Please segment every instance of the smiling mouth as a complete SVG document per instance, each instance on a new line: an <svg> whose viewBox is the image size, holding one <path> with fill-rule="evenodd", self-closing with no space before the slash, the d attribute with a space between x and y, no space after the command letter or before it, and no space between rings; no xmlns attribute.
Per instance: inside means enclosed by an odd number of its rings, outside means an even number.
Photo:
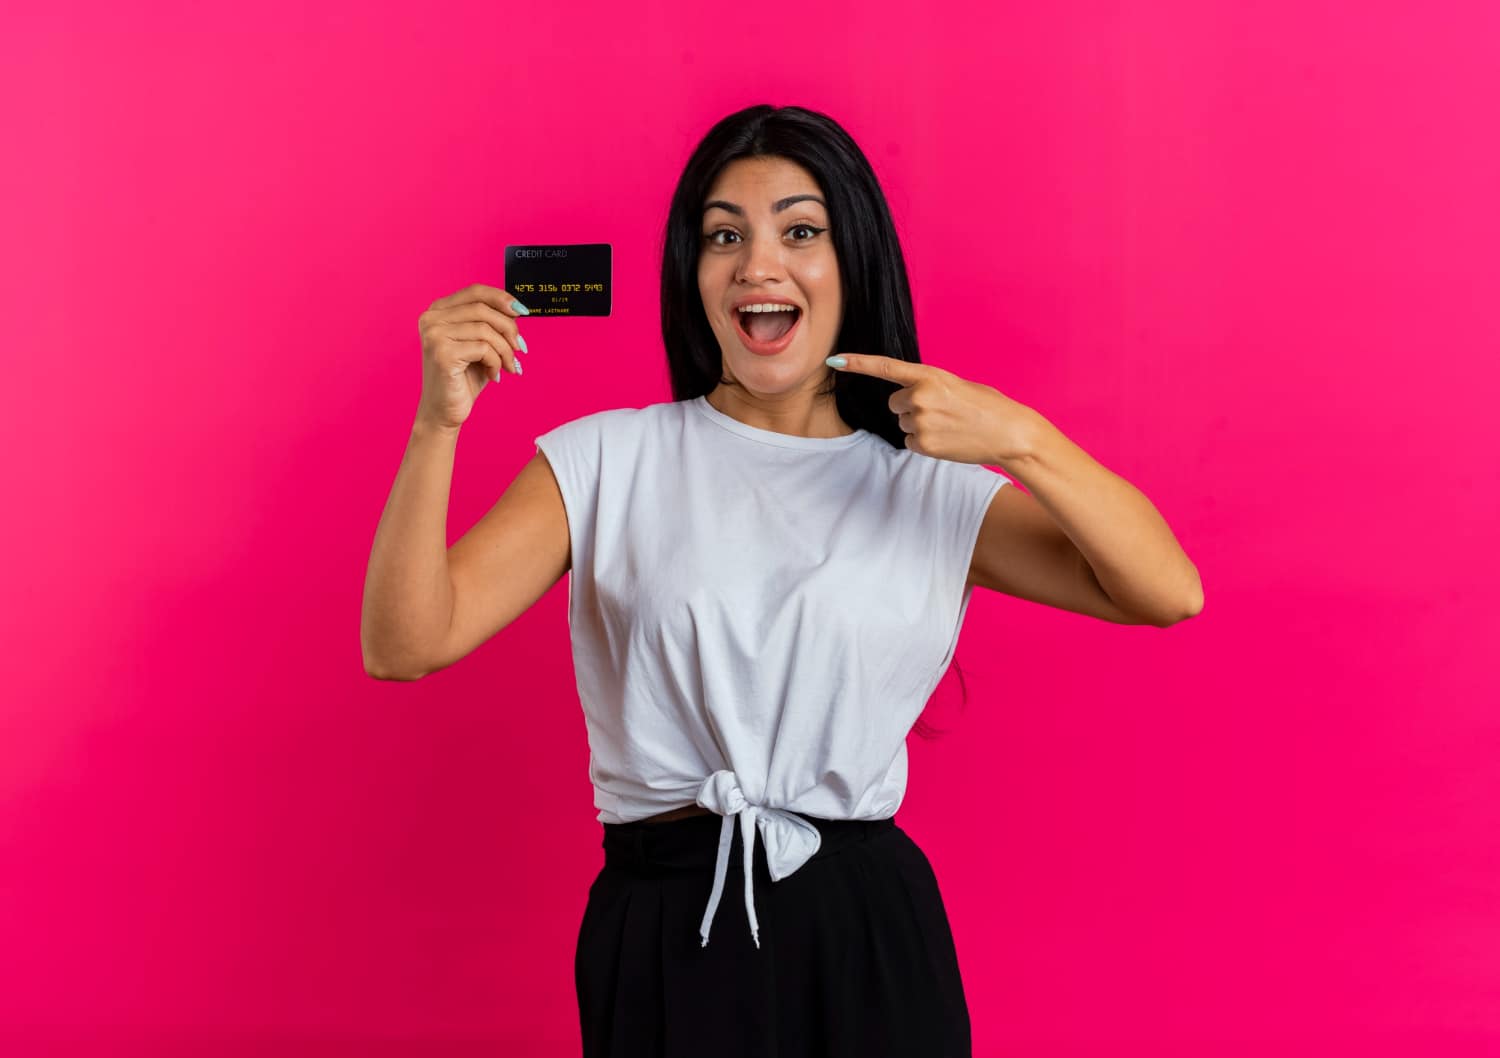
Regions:
<svg viewBox="0 0 1500 1058"><path fill-rule="evenodd" d="M795 306L789 311L759 312L737 311L735 315L738 327L742 334L758 344L772 345L778 342L793 330L800 321L801 310Z"/></svg>

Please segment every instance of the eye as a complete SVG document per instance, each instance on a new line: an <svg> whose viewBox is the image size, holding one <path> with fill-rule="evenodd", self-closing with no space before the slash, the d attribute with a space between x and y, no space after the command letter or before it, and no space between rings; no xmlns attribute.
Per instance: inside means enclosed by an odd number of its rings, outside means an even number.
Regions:
<svg viewBox="0 0 1500 1058"><path fill-rule="evenodd" d="M805 223L799 223L788 229L789 233L804 230L810 233L807 237L794 239L794 241L803 242L811 241L819 234L829 229ZM719 235L732 236L738 241L740 235L732 229L725 228L716 230L704 236L704 240L711 245L720 246L731 245L726 242L718 240Z"/></svg>

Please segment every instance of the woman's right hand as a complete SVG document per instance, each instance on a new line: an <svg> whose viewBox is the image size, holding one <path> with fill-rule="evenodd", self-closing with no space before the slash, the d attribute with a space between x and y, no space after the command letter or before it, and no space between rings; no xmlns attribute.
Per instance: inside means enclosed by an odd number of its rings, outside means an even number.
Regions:
<svg viewBox="0 0 1500 1058"><path fill-rule="evenodd" d="M453 294L436 300L418 319L422 345L423 379L417 418L432 425L456 429L468 418L478 394L491 379L498 382L501 369L519 375L522 370L517 353L525 348L517 329L516 318L527 313L512 307L516 300L505 290L477 283Z"/></svg>

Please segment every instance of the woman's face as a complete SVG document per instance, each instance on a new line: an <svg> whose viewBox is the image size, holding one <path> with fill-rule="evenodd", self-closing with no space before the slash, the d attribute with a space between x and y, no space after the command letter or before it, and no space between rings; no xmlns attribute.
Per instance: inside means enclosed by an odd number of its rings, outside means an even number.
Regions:
<svg viewBox="0 0 1500 1058"><path fill-rule="evenodd" d="M821 188L807 170L784 158L761 157L735 160L722 170L705 198L697 279L706 315L721 347L726 375L754 392L771 393L801 388L811 376L832 372L822 361L834 352L833 344L843 322L840 277ZM738 305L771 301L789 302L796 311L739 315ZM789 337L775 338L790 323ZM756 334L768 340L756 343Z"/></svg>

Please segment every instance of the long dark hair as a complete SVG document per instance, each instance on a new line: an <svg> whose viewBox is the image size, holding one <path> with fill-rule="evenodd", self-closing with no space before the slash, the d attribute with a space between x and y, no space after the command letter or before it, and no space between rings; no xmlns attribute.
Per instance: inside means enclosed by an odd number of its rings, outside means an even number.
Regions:
<svg viewBox="0 0 1500 1058"><path fill-rule="evenodd" d="M722 119L707 132L687 161L671 200L662 243L661 323L674 401L708 395L722 380L722 352L706 316L697 281L703 203L723 167L742 158L781 157L800 165L816 178L825 198L842 287L843 321L832 351L880 355L920 363L908 275L888 204L871 165L851 136L829 116L799 106L749 106ZM906 438L888 401L899 385L865 374L844 374L830 369L830 381L819 395L833 394L840 417L850 426L867 430L904 451ZM922 738L931 738L938 729L919 718L914 728Z"/></svg>

